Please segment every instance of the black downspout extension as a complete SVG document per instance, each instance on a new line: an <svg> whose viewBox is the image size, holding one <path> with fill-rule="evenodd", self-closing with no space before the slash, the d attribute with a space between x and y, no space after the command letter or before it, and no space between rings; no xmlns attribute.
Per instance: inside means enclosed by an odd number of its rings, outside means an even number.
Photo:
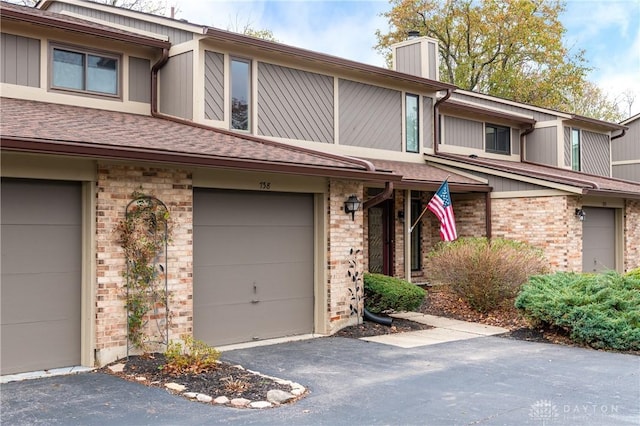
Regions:
<svg viewBox="0 0 640 426"><path fill-rule="evenodd" d="M614 139L620 138L626 135L626 129L622 129L621 133L615 136L613 136L609 139L611 140L615 140Z"/></svg>

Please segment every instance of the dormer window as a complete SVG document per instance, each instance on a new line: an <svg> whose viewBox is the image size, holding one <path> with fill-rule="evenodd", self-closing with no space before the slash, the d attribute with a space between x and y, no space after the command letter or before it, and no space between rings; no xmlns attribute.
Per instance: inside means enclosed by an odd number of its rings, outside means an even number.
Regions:
<svg viewBox="0 0 640 426"><path fill-rule="evenodd" d="M51 88L106 96L119 96L119 79L120 57L115 55L56 46L52 48Z"/></svg>
<svg viewBox="0 0 640 426"><path fill-rule="evenodd" d="M511 132L509 127L502 126L486 123L485 126L485 150L488 152L500 154L510 155L510 134Z"/></svg>

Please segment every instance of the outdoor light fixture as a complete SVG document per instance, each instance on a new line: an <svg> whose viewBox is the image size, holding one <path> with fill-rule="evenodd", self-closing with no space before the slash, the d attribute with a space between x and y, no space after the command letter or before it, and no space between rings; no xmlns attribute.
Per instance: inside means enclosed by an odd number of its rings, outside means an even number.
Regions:
<svg viewBox="0 0 640 426"><path fill-rule="evenodd" d="M404 223L405 218L405 214L403 210L399 210L401 211L398 211L397 215L399 222Z"/></svg>
<svg viewBox="0 0 640 426"><path fill-rule="evenodd" d="M584 221L586 216L586 214L584 210L579 208L576 208L575 211L575 215L580 221Z"/></svg>
<svg viewBox="0 0 640 426"><path fill-rule="evenodd" d="M354 218L355 212L359 210L361 202L357 197L356 195L351 195L344 203L344 211L347 213L351 213L352 217L352 221Z"/></svg>

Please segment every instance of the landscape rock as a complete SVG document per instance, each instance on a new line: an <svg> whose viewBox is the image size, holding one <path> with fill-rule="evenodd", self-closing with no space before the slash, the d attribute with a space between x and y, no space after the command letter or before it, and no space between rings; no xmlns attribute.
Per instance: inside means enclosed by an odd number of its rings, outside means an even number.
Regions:
<svg viewBox="0 0 640 426"><path fill-rule="evenodd" d="M117 363L119 364L115 364L108 367L112 372L117 373L123 372L125 365L124 363Z"/></svg>
<svg viewBox="0 0 640 426"><path fill-rule="evenodd" d="M290 400L294 398L294 395L288 392L283 391L278 389L272 389L267 392L267 399L270 403L279 404L285 403Z"/></svg>
<svg viewBox="0 0 640 426"><path fill-rule="evenodd" d="M238 407L244 407L248 405L251 401L247 399L243 398L235 398L230 401L231 405Z"/></svg>
<svg viewBox="0 0 640 426"><path fill-rule="evenodd" d="M210 396L205 394L201 394L199 393L196 398L198 401L208 403L212 401L214 399Z"/></svg>
<svg viewBox="0 0 640 426"><path fill-rule="evenodd" d="M190 398L192 399L197 397L198 393L194 392L185 392L183 395L188 398Z"/></svg>
<svg viewBox="0 0 640 426"><path fill-rule="evenodd" d="M265 401L257 401L249 403L249 407L252 408L259 409L268 408L272 406L272 403Z"/></svg>
<svg viewBox="0 0 640 426"><path fill-rule="evenodd" d="M185 390L186 388L186 386L172 382L170 383L165 384L165 387L171 390L178 391L176 392L181 392Z"/></svg>
<svg viewBox="0 0 640 426"><path fill-rule="evenodd" d="M225 396L219 396L213 400L214 403L219 404L227 404L231 401Z"/></svg>
<svg viewBox="0 0 640 426"><path fill-rule="evenodd" d="M297 383L293 383L291 393L296 396L298 396L302 395L306 391L305 387Z"/></svg>

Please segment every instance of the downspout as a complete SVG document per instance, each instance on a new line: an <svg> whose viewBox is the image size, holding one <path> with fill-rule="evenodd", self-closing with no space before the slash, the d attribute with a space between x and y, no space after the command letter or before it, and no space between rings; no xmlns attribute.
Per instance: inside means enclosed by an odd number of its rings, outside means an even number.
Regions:
<svg viewBox="0 0 640 426"><path fill-rule="evenodd" d="M440 130L439 126L440 122L439 117L439 105L444 102L450 97L453 92L453 89L447 89L446 88L447 92L445 96L435 102L434 107L434 138L433 143L434 155L438 156L438 147L440 136Z"/></svg>
<svg viewBox="0 0 640 426"><path fill-rule="evenodd" d="M525 129L525 131L520 134L520 142L519 140L520 148L520 162L525 162L525 157L524 151L525 143L524 145L525 140L525 137L530 134L535 130L535 124L532 124L529 128Z"/></svg>
<svg viewBox="0 0 640 426"><path fill-rule="evenodd" d="M385 183L385 187L384 191L368 200L363 203L363 209L366 210L379 204L386 200L392 198L394 190L393 182L390 181Z"/></svg>
<svg viewBox="0 0 640 426"><path fill-rule="evenodd" d="M621 133L615 136L613 136L609 139L612 140L623 137L626 133L626 129L622 129Z"/></svg>
<svg viewBox="0 0 640 426"><path fill-rule="evenodd" d="M169 48L163 48L161 57L153 66L151 70L151 116L158 118L167 118L158 113L158 71L168 62L169 56Z"/></svg>
<svg viewBox="0 0 640 426"><path fill-rule="evenodd" d="M492 212L491 207L491 195L490 197L491 192L486 192L485 195L485 214L486 238L491 240L492 236L492 223L491 216Z"/></svg>

